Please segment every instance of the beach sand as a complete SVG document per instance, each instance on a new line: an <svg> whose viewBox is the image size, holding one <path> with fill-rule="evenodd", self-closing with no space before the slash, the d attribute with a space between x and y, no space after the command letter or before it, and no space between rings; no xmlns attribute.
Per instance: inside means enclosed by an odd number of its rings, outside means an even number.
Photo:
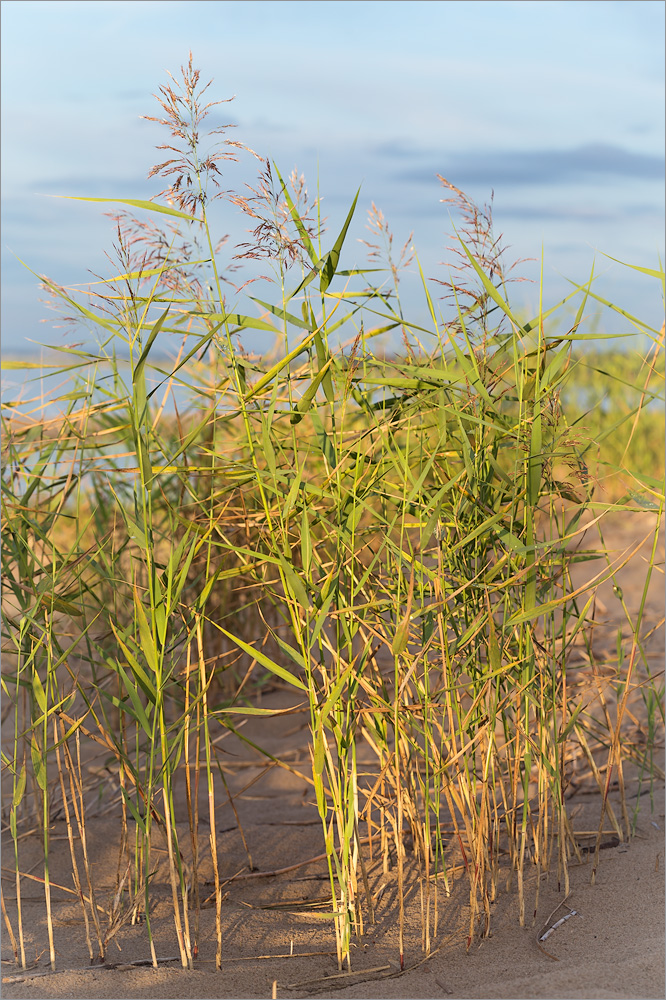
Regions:
<svg viewBox="0 0 666 1000"><path fill-rule="evenodd" d="M323 913L331 907L321 831L311 786L302 778L309 770L307 712L261 720L261 744L290 763L293 773L270 765L232 737L221 742L230 786L255 869L265 873L296 865L287 874L251 874L236 817L227 800L218 798L217 825L221 881L228 881L222 906L223 969L215 971L215 909L201 910L200 951L193 971L182 970L178 959L155 968L129 964L151 959L145 924L121 927L109 945L107 959L115 968L91 967L79 902L72 894L53 887L54 934L58 972L50 973L43 887L38 881L21 880L27 961L36 965L26 975L14 966L8 934L3 933L3 998L237 998L302 997L361 998L597 998L633 1000L665 996L664 789L660 780L638 784L636 771L626 768L628 815L638 808L635 833L629 843L619 842L612 832L604 834L596 885L590 884L592 861L584 850L581 863L571 857L569 897L558 882L556 853L546 874L529 864L526 880L526 926L520 927L515 874L506 863L492 908L491 937L466 945L469 923L469 888L460 858L453 871L448 896L442 884L437 898L438 924L427 960L421 948L421 882L407 878L405 972L398 967L398 914L395 870L384 873L375 842L373 858L366 848L370 890L377 897L376 921L352 947L352 974L338 974L332 925ZM118 791L101 769L99 807L91 807L88 834L99 905L108 911L114 893L119 839L118 809L104 813ZM157 834L151 924L159 960L178 957L164 837ZM597 830L601 801L594 782L582 781L568 803L576 832ZM71 890L71 866L64 822L56 821L51 832L51 879ZM20 841L22 872L40 874L42 856L38 837L30 834ZM3 886L9 916L16 928L12 842L3 851ZM663 576L657 575L646 610L646 621L663 617ZM278 689L264 696L262 707L287 707L295 702L292 693ZM652 670L663 669L663 632L653 640L650 656ZM202 899L212 894L210 861L203 857L200 875ZM616 529L617 552L638 535L635 525ZM640 588L625 569L622 586L631 601L640 601ZM616 641L610 593L605 593L608 643ZM207 841L207 807L201 796L200 836ZM178 828L182 845L190 842L187 825ZM543 942L545 930L569 915ZM257 720L247 720L245 732L252 736ZM610 800L619 804L615 785ZM594 842L581 833L581 844Z"/></svg>

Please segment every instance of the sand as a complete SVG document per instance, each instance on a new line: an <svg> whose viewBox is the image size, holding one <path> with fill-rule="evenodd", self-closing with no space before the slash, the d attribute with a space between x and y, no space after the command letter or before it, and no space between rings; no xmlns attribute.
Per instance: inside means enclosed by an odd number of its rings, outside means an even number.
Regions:
<svg viewBox="0 0 666 1000"><path fill-rule="evenodd" d="M353 953L354 975L336 979L335 955L259 959L258 955L288 956L292 943L294 953L331 952L335 947L329 925L308 915L293 917L279 909L250 909L279 901L324 897L326 881L293 881L308 875L323 875L326 867L318 861L281 877L236 881L223 905L224 966L221 972L214 971L214 910L208 910L199 968L190 973L174 963L162 968L89 969L78 905L55 893L55 932L58 964L63 971L14 984L12 966L4 963L2 995L7 998L50 997L92 998L269 997L276 979L278 997L437 998L643 998L664 996L664 794L660 788L652 814L645 795L634 840L604 850L595 886L590 885L590 863L571 869L571 891L565 905L554 874L542 880L537 918L524 928L519 927L516 893L503 887L493 908L491 937L466 950L467 888L461 877L448 900L442 898L439 933L430 958L423 963L419 940L408 938L405 974L397 975L396 907L392 892L386 890L377 909L377 922ZM244 832L256 848L255 863L304 860L321 845L315 827L263 827L249 823ZM111 946L108 961L126 964L149 957L144 927L127 928L119 937L123 950ZM178 954L166 890L152 919L160 958ZM46 944L42 900L25 907L30 954ZM229 831L224 870L243 858L237 831ZM420 926L418 891L410 894L407 922ZM537 937L572 909L576 911L545 940L540 951ZM266 800L276 823L282 809ZM528 900L534 899L535 877L528 886ZM46 956L42 954L38 971L44 970Z"/></svg>
<svg viewBox="0 0 666 1000"><path fill-rule="evenodd" d="M26 956L34 965L27 978L14 967L8 935L3 933L3 998L270 998L274 989L277 998L554 998L664 998L666 991L664 968L665 913L664 788L658 780L651 795L648 781L639 788L635 773L627 772L629 815L638 807L635 835L628 844L606 835L595 885L590 885L591 863L588 857L570 867L571 891L566 900L553 862L550 872L541 875L536 909L537 869L531 866L526 886L527 926L520 927L515 877L506 867L492 911L492 935L466 949L469 893L461 865L455 872L448 897L442 888L438 898L438 926L430 958L424 959L421 943L421 899L418 878L407 895L405 972L398 970L396 872L383 873L381 861L368 859L370 889L377 897L376 922L352 948L352 974L338 975L331 922L323 917L328 889L325 860L317 859L324 847L311 787L300 775L308 772L306 713L298 713L261 721L262 745L289 761L295 773L268 766L233 737L223 742L231 789L255 869L263 873L298 864L287 874L251 876L236 817L227 801L218 799L217 826L222 881L230 879L222 907L223 969L215 971L215 910L202 910L200 954L193 971L180 969L179 961L165 962L157 969L130 965L150 958L145 925L121 927L109 947L107 958L116 968L90 967L80 907L73 895L53 888L54 930L58 972L49 972L43 889L39 883L23 879ZM89 835L101 907L109 908L117 864L118 823L110 807L117 791L102 769L99 782L104 794L90 809ZM178 955L172 912L166 851L157 850L152 925L160 961ZM575 831L596 830L601 800L591 784L583 782L569 802ZM52 880L71 888L71 866L63 821L56 821L52 829ZM34 834L21 840L21 870L40 873L40 844ZM3 884L8 911L15 926L11 845L4 845ZM657 578L646 611L656 623L663 614L662 581ZM280 688L264 696L263 707L293 706L293 694ZM651 664L663 670L663 639L658 635L652 645ZM630 600L640 600L640 588L626 575L621 582ZM613 608L608 611L608 642L614 642ZM206 807L201 800L201 834L206 838ZM637 533L635 526L625 539L618 527L618 547ZM569 915L541 944L544 931ZM212 892L212 886L201 884L202 899ZM179 828L182 844L188 841L187 827ZM251 735L257 720L248 720L245 731ZM211 879L204 860L200 879Z"/></svg>

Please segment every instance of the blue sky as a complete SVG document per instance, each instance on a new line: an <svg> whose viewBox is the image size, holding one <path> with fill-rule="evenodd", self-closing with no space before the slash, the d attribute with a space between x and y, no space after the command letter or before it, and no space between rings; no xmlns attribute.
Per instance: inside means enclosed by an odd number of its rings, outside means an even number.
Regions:
<svg viewBox="0 0 666 1000"><path fill-rule="evenodd" d="M211 98L237 97L221 114L238 125L234 136L277 162L283 172L298 166L314 190L318 177L331 230L340 226L358 185L362 184L357 226L350 234L347 263L363 263L364 215L372 200L383 210L400 245L411 231L427 276L444 277L450 221L435 174L440 172L481 203L495 190L494 222L517 257L539 257L544 247L547 302L562 297L569 288L562 274L582 282L589 276L595 249L635 264L656 267L663 246L664 116L664 5L660 2L551 2L547 0L447 2L253 2L102 0L83 2L6 0L2 4L2 203L3 345L6 353L34 340L59 344L65 335L48 323L34 278L15 261L14 254L60 283L85 282L90 272L110 273L106 256L115 235L100 206L61 201L46 195L150 197L160 186L145 179L164 134L140 115L157 113L152 93L186 61L189 48L204 78L214 77ZM597 257L601 292L654 323L660 323L659 284ZM229 170L225 185L237 187L255 178L256 164L248 159ZM246 224L227 208L219 217L220 230L242 241ZM416 280L405 280L406 306L418 311ZM516 305L537 297L535 286L516 286ZM526 265L527 274L537 276L538 265Z"/></svg>

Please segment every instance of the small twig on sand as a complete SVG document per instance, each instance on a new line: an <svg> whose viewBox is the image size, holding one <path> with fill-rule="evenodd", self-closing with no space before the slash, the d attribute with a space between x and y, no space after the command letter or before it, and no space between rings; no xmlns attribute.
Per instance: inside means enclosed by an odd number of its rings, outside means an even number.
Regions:
<svg viewBox="0 0 666 1000"><path fill-rule="evenodd" d="M548 957L555 961L559 961L559 959L544 948L542 944L550 935L573 915L580 915L577 911L573 909L566 904L566 898L562 902L558 904L548 917L536 939L536 943L540 950ZM570 912L563 917L550 927L548 925L555 914L561 907L566 905Z"/></svg>
<svg viewBox="0 0 666 1000"><path fill-rule="evenodd" d="M569 913L566 914L559 920L541 935L539 939L542 942L546 940L557 928L564 924L564 922L574 915L577 915L577 910L571 909Z"/></svg>
<svg viewBox="0 0 666 1000"><path fill-rule="evenodd" d="M306 957L319 957L337 955L336 950L330 951L295 952L287 954L272 954L260 955L236 956L222 959L222 963L229 963L249 961L285 959L301 958Z"/></svg>
<svg viewBox="0 0 666 1000"><path fill-rule="evenodd" d="M242 874L237 874L224 882L223 885L227 885L238 880L253 879L265 877L273 877L288 873L300 867L327 859L327 854L323 853L316 856L283 868L267 871L258 871ZM359 845L364 845L370 842L368 837L358 841Z"/></svg>
<svg viewBox="0 0 666 1000"><path fill-rule="evenodd" d="M52 971L51 969L37 970L23 974L2 977L2 983L15 983L24 982L34 978L58 975L65 973L74 973L97 972L101 970L118 971L130 971L138 967L150 967L154 964L152 958L138 960L127 963L112 963L108 962L87 966L63 969ZM178 956L157 959L159 964L164 964L181 961Z"/></svg>
<svg viewBox="0 0 666 1000"><path fill-rule="evenodd" d="M432 958L441 950L441 946L432 951L417 962L403 968L388 972L383 970L396 968L392 965L337 974L315 980L311 980L286 986L285 989L296 990L307 989L310 994L324 989L332 990L345 988L348 984L344 982L333 984L333 980L345 979L353 976L364 977L356 980L352 985L356 986L366 981L375 981L399 978L421 966Z"/></svg>
<svg viewBox="0 0 666 1000"><path fill-rule="evenodd" d="M323 977L286 985L286 988L290 990L299 990L314 985L327 983L332 980L345 979L351 977L356 977L385 971L391 968L390 964L383 966L338 973Z"/></svg>

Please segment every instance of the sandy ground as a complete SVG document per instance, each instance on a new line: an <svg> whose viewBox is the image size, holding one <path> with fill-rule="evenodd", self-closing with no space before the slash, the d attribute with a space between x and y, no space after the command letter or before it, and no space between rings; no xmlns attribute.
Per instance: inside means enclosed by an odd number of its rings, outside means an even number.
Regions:
<svg viewBox="0 0 666 1000"><path fill-rule="evenodd" d="M595 885L590 885L590 863L571 869L571 891L566 903L553 875L542 880L536 921L523 929L519 926L515 891L502 889L493 909L491 938L464 950L467 925L467 888L462 878L455 884L450 898L440 899L440 925L432 956L423 963L419 939L408 938L405 973L397 974L397 918L394 894L385 891L378 907L376 924L353 951L353 975L337 978L333 934L310 914L295 916L281 909L255 909L280 902L304 913L303 899L322 899L326 893L323 863L312 863L286 876L236 882L223 906L224 960L222 972L214 971L214 910L204 910L204 942L196 971L181 970L177 962L158 968L90 969L77 905L59 897L54 909L57 958L63 971L12 984L12 966L4 964L2 994L6 998L53 997L90 998L270 998L274 980L278 997L435 998L657 998L665 996L664 955L664 795L660 789L652 815L646 796L632 843L605 849ZM249 824L245 832L257 846L255 863L304 860L321 845L313 827L275 827L273 834ZM177 953L166 883L152 919L160 959ZM144 927L127 928L109 953L109 962L124 964L149 957ZM43 901L27 906L29 955L45 948ZM227 873L243 858L239 838L229 831L229 849L223 867ZM419 890L410 894L406 923L420 927ZM548 937L540 950L538 937L571 909L577 911ZM384 880L380 873L371 877L371 889ZM535 878L528 886L528 900L534 900ZM44 953L38 966L46 967Z"/></svg>
<svg viewBox="0 0 666 1000"><path fill-rule="evenodd" d="M557 881L556 863L540 879L537 904L537 871L533 867L527 880L527 926L520 928L515 877L506 869L492 910L492 937L465 949L470 903L466 878L458 865L448 896L442 887L438 897L438 924L430 958L424 960L421 944L421 894L417 878L407 896L405 972L399 971L395 872L383 873L381 861L368 859L370 890L377 895L376 921L352 950L352 974L338 975L332 927L326 918L328 883L320 828L311 787L298 775L308 773L306 714L294 714L262 721L262 745L289 761L296 773L269 766L232 739L224 741L229 782L255 869L264 874L251 876L237 820L228 802L220 799L216 820L222 882L228 880L222 909L223 969L215 971L215 910L207 907L201 913L201 948L194 972L180 969L179 961L163 962L158 969L130 965L150 958L145 925L123 926L110 944L107 958L116 968L90 967L79 904L72 894L53 888L54 928L58 972L49 973L43 890L39 883L23 879L26 949L32 975L17 981L7 932L3 933L3 998L263 998L276 997L449 998L663 998L665 994L664 789L658 781L651 796L648 782L639 787L635 774L627 773L629 814L637 809L636 836L627 844L606 835L596 885L590 885L591 862L584 852L582 865L571 864L571 892L567 899ZM101 906L108 909L114 889L119 834L114 810L105 813L116 793L101 771L102 798L90 811L89 835ZM166 852L158 838L152 924L160 961L177 956ZM584 782L569 803L576 832L597 829L600 797ZM56 821L52 831L52 879L71 888L71 868L64 824ZM21 871L40 873L41 852L37 836L21 840ZM603 594L606 610L597 616L613 645L618 622L612 592L607 585ZM6 845L3 857L3 885L10 918L15 921L12 856ZM663 614L663 578L657 577L645 613L656 623ZM639 566L620 580L630 604L640 600ZM293 696L279 689L265 698L264 707L292 704ZM652 648L652 669L663 669L663 637L658 635ZM618 552L637 535L635 527L615 531ZM206 807L201 800L201 833L206 840ZM211 879L210 864L203 860L200 880ZM544 931L569 915L540 945ZM265 874L296 864L288 874ZM180 828L181 843L188 843L187 827ZM203 884L202 899L212 892L210 884Z"/></svg>

